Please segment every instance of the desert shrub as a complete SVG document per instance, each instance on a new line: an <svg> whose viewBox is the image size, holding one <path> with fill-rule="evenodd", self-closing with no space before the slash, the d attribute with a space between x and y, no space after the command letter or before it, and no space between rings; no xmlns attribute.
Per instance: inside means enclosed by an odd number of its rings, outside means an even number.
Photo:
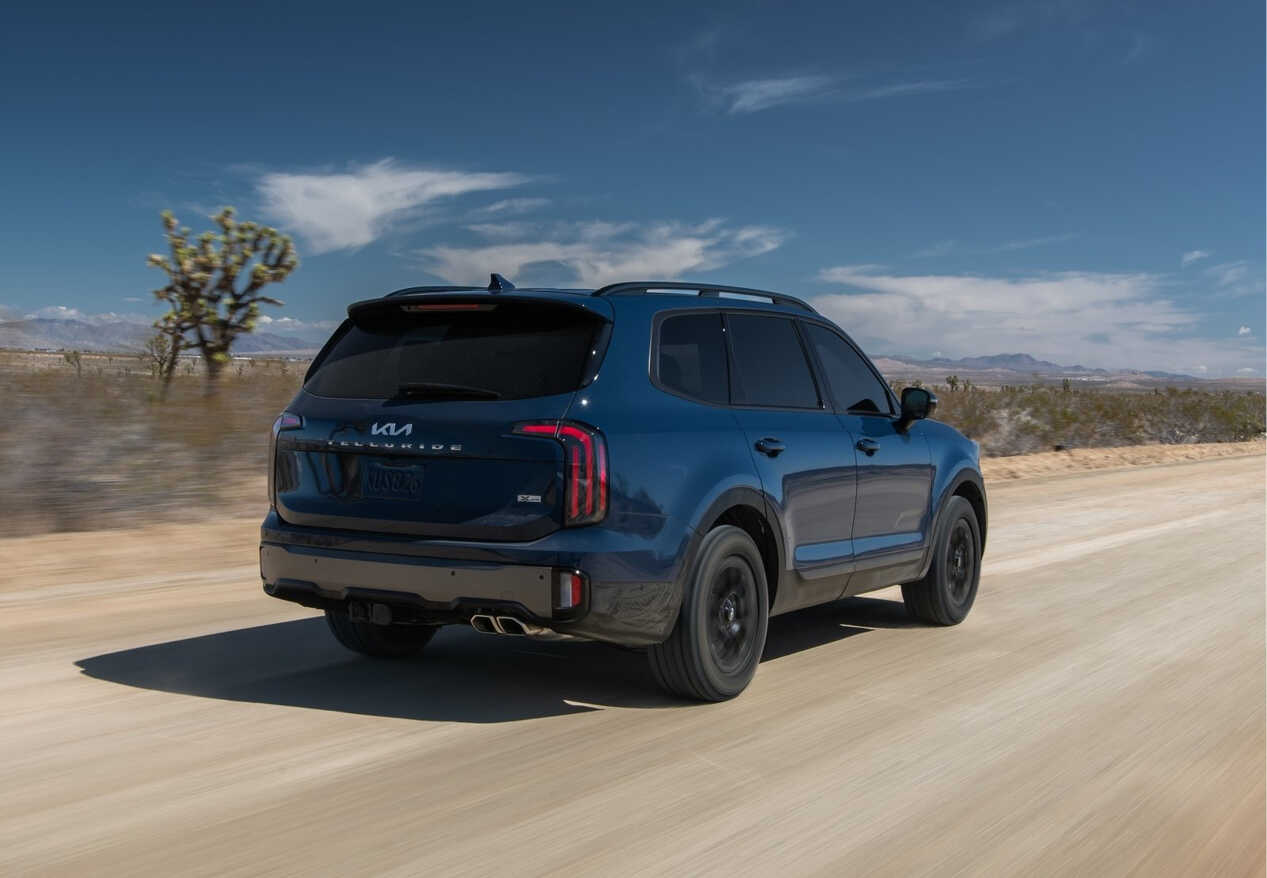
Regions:
<svg viewBox="0 0 1267 878"><path fill-rule="evenodd" d="M1171 444L1249 440L1262 435L1266 426L1264 394L1240 391L1168 390L1156 393L1097 389L1067 389L1063 386L1034 385L1027 387L1010 386L995 390L952 391L947 387L937 388L940 402L936 418L952 425L979 442L985 454L999 456L1073 447L1107 447L1137 444Z"/></svg>
<svg viewBox="0 0 1267 878"><path fill-rule="evenodd" d="M176 376L167 402L159 402L159 384L150 376L121 370L84 372L82 379L70 371L5 369L0 381L0 403L7 415L0 423L0 517L6 524L6 535L52 530L75 530L167 520L193 520L212 513L264 475L268 430L276 414L289 402L298 388L299 377L259 371L240 381L227 376L222 396L205 398L199 378Z"/></svg>

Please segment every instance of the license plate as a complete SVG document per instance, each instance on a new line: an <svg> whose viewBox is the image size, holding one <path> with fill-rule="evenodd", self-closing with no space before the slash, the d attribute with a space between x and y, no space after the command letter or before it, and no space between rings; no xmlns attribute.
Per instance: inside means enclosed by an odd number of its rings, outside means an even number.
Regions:
<svg viewBox="0 0 1267 878"><path fill-rule="evenodd" d="M363 495L370 498L383 499L400 499L407 500L420 498L422 490L422 467L418 465L395 467L371 463L366 468L363 486Z"/></svg>

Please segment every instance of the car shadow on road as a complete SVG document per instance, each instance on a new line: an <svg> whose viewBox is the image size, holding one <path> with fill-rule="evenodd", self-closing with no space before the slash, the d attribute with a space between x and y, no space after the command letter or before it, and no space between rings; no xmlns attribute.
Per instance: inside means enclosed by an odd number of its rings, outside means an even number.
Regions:
<svg viewBox="0 0 1267 878"><path fill-rule="evenodd" d="M604 707L664 708L691 704L659 693L641 651L587 642L553 642L479 634L468 628L452 625L437 634L421 658L402 661L374 660L352 655L334 642L321 617L226 631L89 657L75 662L86 676L139 688L242 702L265 703L403 719L489 723L586 712ZM904 612L899 602L855 598L771 619L763 661L770 661L880 627L894 627Z"/></svg>

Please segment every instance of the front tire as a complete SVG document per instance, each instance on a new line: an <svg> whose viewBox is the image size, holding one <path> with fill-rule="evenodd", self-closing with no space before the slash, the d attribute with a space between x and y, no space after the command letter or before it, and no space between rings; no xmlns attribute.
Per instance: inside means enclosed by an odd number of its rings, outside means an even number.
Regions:
<svg viewBox="0 0 1267 878"><path fill-rule="evenodd" d="M979 584L982 547L979 524L971 504L961 496L950 497L943 513L944 524L933 548L933 557L926 576L917 582L901 585L904 602L912 617L929 624L945 626L958 624L967 616L975 600Z"/></svg>
<svg viewBox="0 0 1267 878"><path fill-rule="evenodd" d="M345 611L325 610L325 616L331 631L340 644L352 651L372 657L397 659L413 657L422 651L438 629L433 626L409 625L377 625L372 623L353 621Z"/></svg>
<svg viewBox="0 0 1267 878"><path fill-rule="evenodd" d="M660 686L673 694L692 699L717 702L733 698L746 688L756 671L765 645L769 611L768 589L762 559L756 545L746 532L734 526L719 526L708 533L702 542L693 574L688 582L675 628L666 642L649 647L651 669Z"/></svg>

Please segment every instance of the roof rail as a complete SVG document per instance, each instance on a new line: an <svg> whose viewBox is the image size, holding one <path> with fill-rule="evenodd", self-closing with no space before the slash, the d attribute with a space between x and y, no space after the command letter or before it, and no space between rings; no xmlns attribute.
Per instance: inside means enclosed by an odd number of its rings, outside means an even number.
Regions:
<svg viewBox="0 0 1267 878"><path fill-rule="evenodd" d="M817 313L813 307L801 299L789 295L763 290L716 284L680 282L641 281L610 284L594 291L592 296L623 295L643 295L660 290L695 290L700 297L719 297L724 293L746 296L768 298L772 303L797 307L811 313Z"/></svg>

